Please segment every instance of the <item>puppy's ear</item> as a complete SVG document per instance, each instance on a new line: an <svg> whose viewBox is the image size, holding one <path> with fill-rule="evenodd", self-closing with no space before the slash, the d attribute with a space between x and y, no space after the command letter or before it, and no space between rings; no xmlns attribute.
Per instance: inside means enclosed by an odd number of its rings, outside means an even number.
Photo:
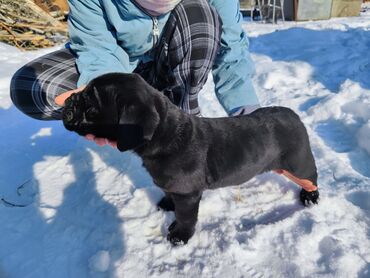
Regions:
<svg viewBox="0 0 370 278"><path fill-rule="evenodd" d="M150 141L152 138L158 126L160 119L160 117L157 111L156 112L156 108L154 105L149 107L148 111L145 112L142 119L140 124L143 126L143 136L145 140Z"/></svg>
<svg viewBox="0 0 370 278"><path fill-rule="evenodd" d="M143 129L141 126L134 124L120 124L118 130L117 146L118 150L122 152L133 149L143 144L144 142Z"/></svg>
<svg viewBox="0 0 370 278"><path fill-rule="evenodd" d="M154 106L151 106L146 109L142 109L134 110L130 112L122 112L121 115L118 126L117 146L120 151L124 151L136 148L146 142L151 140L159 123L160 117Z"/></svg>
<svg viewBox="0 0 370 278"><path fill-rule="evenodd" d="M155 105L150 105L131 106L127 108L123 108L119 113L120 114L119 121L119 126L127 124L138 125L142 127L143 133L143 138L148 141L151 140L159 123L160 119L159 113L157 111Z"/></svg>

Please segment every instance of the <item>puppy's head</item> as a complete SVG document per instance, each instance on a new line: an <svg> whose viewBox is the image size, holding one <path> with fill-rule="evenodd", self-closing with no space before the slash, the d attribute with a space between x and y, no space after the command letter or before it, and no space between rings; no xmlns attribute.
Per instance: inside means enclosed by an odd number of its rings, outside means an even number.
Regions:
<svg viewBox="0 0 370 278"><path fill-rule="evenodd" d="M135 148L151 140L159 123L159 115L156 109L155 102L156 95L153 88L148 85L138 74L130 74L114 73L104 75L92 80L82 92L71 95L65 102L65 106L63 112L63 122L67 130L74 131L83 136L87 134L92 134L98 137L106 138L117 141L118 149L124 151Z"/></svg>

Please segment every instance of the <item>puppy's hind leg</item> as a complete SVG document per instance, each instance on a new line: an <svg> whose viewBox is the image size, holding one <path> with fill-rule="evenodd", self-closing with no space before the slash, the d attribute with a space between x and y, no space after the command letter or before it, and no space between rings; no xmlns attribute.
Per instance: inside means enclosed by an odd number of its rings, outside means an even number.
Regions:
<svg viewBox="0 0 370 278"><path fill-rule="evenodd" d="M188 194L178 194L170 193L175 206L175 213L176 219L168 228L169 232L166 238L174 245L186 244L193 235L195 231L195 226L197 221L199 205L200 199L201 201L202 192L195 192Z"/></svg>
<svg viewBox="0 0 370 278"><path fill-rule="evenodd" d="M315 185L309 180L300 178L292 174L291 172L284 170L279 169L274 171L278 173L282 174L298 185L302 187L300 194L300 199L303 205L305 206L309 204L311 202L315 204L319 203L318 202L319 194L318 187Z"/></svg>
<svg viewBox="0 0 370 278"><path fill-rule="evenodd" d="M276 169L275 172L282 174L292 181L303 188L300 193L300 200L305 206L311 202L317 204L319 196L317 181L317 171L314 159L310 148L308 144L296 152L292 152L284 156L282 165L283 164L281 169Z"/></svg>

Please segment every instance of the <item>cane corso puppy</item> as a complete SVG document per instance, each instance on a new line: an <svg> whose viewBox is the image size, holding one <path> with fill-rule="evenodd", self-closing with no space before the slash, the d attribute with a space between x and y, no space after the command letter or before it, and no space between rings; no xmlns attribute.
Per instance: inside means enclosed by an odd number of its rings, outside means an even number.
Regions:
<svg viewBox="0 0 370 278"><path fill-rule="evenodd" d="M260 108L249 115L221 118L203 118L190 115L182 111L160 92L149 85L137 74L112 73L101 76L91 81L81 93L74 94L66 100L63 112L63 122L66 128L81 135L91 134L117 141L120 152L132 150L142 158L144 166L152 176L154 183L165 192L165 196L158 204L162 209L175 211L176 220L170 225L167 238L173 244L186 243L193 234L197 220L199 204L203 190L241 184L257 175L272 170L283 174L303 187L300 198L304 205L310 202L316 203L319 195L317 187L317 172L306 129L296 114L288 108L280 107Z"/></svg>

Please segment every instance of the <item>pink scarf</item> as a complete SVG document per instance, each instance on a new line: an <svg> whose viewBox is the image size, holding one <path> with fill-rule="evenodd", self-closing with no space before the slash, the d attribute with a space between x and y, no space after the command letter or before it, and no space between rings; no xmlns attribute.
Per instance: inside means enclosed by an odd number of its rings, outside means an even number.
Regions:
<svg viewBox="0 0 370 278"><path fill-rule="evenodd" d="M136 2L150 14L154 16L158 16L159 15L164 14L174 9L175 7L181 0L135 0Z"/></svg>

